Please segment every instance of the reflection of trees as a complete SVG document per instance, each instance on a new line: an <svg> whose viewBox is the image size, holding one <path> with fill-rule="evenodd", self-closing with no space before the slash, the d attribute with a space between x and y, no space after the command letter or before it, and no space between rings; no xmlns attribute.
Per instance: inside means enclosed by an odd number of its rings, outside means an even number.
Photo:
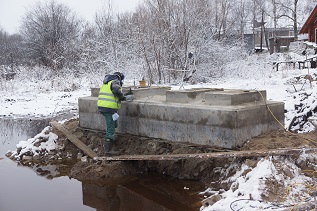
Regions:
<svg viewBox="0 0 317 211"><path fill-rule="evenodd" d="M137 176L133 176L114 179L104 179L103 182L94 183L91 181L86 181L82 182L83 198L83 204L92 207L99 211L130 210L152 210L199 210L201 199L198 194L204 187L201 183L196 182L184 181L173 178L149 175L139 175Z"/></svg>
<svg viewBox="0 0 317 211"><path fill-rule="evenodd" d="M22 166L29 167L39 176L45 177L47 179L52 179L64 176L68 176L71 169L74 164L74 162L58 162L42 163L38 163L27 161L20 161L18 164L18 166Z"/></svg>
<svg viewBox="0 0 317 211"><path fill-rule="evenodd" d="M117 193L117 185L98 186L93 184L82 184L83 194L83 204L91 207L94 208L99 211L112 211L123 210L119 208L122 206L120 198Z"/></svg>

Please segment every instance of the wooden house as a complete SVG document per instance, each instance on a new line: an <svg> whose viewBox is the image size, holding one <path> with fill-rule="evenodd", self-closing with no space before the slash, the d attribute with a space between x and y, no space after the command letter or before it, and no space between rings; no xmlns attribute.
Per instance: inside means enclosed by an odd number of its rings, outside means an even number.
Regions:
<svg viewBox="0 0 317 211"><path fill-rule="evenodd" d="M276 48L276 52L285 52L289 50L290 43L295 41L294 38L294 36L276 36L276 43L275 41ZM272 55L274 48L274 39L275 38L271 37L269 39L269 47L270 45L269 51Z"/></svg>
<svg viewBox="0 0 317 211"><path fill-rule="evenodd" d="M245 35L244 34L246 47L249 49L255 49L256 51L260 51L263 49L267 50L271 53L273 53L274 41L273 43L274 28L266 28L262 30L259 28L255 28L254 30L254 34L250 33ZM281 28L277 28L276 31L276 38L277 52L282 52L288 49L291 42L295 41L294 40L294 29L292 28L283 27Z"/></svg>
<svg viewBox="0 0 317 211"><path fill-rule="evenodd" d="M316 39L317 31L317 6L316 6L304 24L299 33L300 34L308 34L308 41L311 42L317 43L317 37Z"/></svg>

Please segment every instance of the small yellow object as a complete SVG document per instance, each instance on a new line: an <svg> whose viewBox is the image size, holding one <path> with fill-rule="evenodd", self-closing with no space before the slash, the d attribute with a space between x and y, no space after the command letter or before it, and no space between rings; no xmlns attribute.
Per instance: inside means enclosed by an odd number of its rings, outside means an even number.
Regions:
<svg viewBox="0 0 317 211"><path fill-rule="evenodd" d="M139 81L140 87L145 87L146 85L146 81L145 80L141 80Z"/></svg>

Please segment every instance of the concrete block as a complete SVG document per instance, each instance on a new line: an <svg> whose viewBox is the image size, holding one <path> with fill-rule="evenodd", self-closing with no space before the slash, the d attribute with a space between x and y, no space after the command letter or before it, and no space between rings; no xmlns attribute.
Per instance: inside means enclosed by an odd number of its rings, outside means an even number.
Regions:
<svg viewBox="0 0 317 211"><path fill-rule="evenodd" d="M137 103L124 104L120 111L121 121L118 122L120 126L118 132L157 138L160 138L177 142L188 142L198 144L208 145L227 148L235 148L240 146L252 137L259 135L270 130L276 130L281 127L272 115L268 113L266 105L262 103L245 106L235 107L212 107L208 108L200 107L193 107L165 104L161 105L149 104L145 104L141 106ZM283 111L284 107L283 103L271 102L270 106L272 110L276 110ZM284 115L277 116L283 125L284 123Z"/></svg>
<svg viewBox="0 0 317 211"><path fill-rule="evenodd" d="M198 144L227 148L235 148L241 146L248 140L253 137L272 130L279 130L284 124L284 103L278 102L266 101L266 92L261 89L261 95L258 91L232 90L211 90L207 89L183 91L170 91L169 89L157 88L153 89L149 88L143 88L134 92L136 96L136 100L129 102L122 102L122 106L118 113L119 115L117 132L163 139L178 142L188 142ZM97 97L84 97L78 99L79 105L79 112L80 126L86 128L101 130L105 130L105 118L97 111Z"/></svg>
<svg viewBox="0 0 317 211"><path fill-rule="evenodd" d="M228 89L230 90L217 91L207 92L205 95L205 104L210 105L237 105L251 102L264 101L266 100L266 91L264 90L258 90L260 91L252 90L232 90Z"/></svg>
<svg viewBox="0 0 317 211"><path fill-rule="evenodd" d="M166 95L166 91L170 90L170 87L148 87L144 88L127 87L123 87L122 92L124 93L128 92L130 88L131 88L132 91L136 99L148 98L153 96L160 95ZM100 88L91 88L91 96L94 97L98 97L99 92Z"/></svg>
<svg viewBox="0 0 317 211"><path fill-rule="evenodd" d="M166 102L185 103L202 102L204 98L206 92L213 90L215 89L190 89L188 90L172 90L166 91Z"/></svg>
<svg viewBox="0 0 317 211"><path fill-rule="evenodd" d="M93 97L90 96L86 97L79 97L78 100L79 109L78 107L79 113L98 113L98 109L97 102L98 101L97 97Z"/></svg>
<svg viewBox="0 0 317 211"><path fill-rule="evenodd" d="M99 92L100 88L91 88L91 97L98 97Z"/></svg>
<svg viewBox="0 0 317 211"><path fill-rule="evenodd" d="M95 113L79 112L79 125L80 127L92 129L97 130L105 131L106 129L105 125L106 125L104 116L100 113Z"/></svg>
<svg viewBox="0 0 317 211"><path fill-rule="evenodd" d="M132 91L135 97L135 99L148 99L154 97L152 96L163 95L165 98L166 94L166 91L170 90L170 87L148 87L146 88L132 89Z"/></svg>

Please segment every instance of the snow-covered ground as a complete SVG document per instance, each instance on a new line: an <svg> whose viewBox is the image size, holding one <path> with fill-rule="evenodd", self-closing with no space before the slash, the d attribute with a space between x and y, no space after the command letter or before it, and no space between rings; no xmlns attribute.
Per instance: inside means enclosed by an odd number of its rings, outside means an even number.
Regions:
<svg viewBox="0 0 317 211"><path fill-rule="evenodd" d="M289 128L288 127L295 115L300 116L312 110L317 104L317 85L315 81L317 70L309 68L303 69L296 67L284 65L279 65L279 71L274 70L272 65L274 61L297 60L300 56L293 54L275 54L271 55L252 55L246 59L239 61L234 61L226 66L221 78L212 79L210 83L203 83L192 85L187 84L185 88L196 87L202 87L223 88L227 89L232 88L251 90L267 90L267 100L280 101L285 102L285 128ZM77 105L78 97L90 95L90 87L97 87L103 76L101 75L95 77L93 81L87 76L83 75L79 77L69 76L52 80L32 80L32 78L24 77L27 74L20 70L21 73L13 81L7 81L0 79L0 117L4 118L31 117L29 116L40 117L54 116L58 112L70 110L77 111ZM290 160L279 160L282 158L262 158L254 168L243 164L241 169L233 176L228 179L237 187L221 193L221 199L212 206L204 207L200 209L205 211L214 210L282 210L286 207L281 207L263 202L261 194L263 190L265 180L274 178L287 186L291 187L289 196L298 196L304 186L309 183L312 179L301 174L297 166ZM289 177L281 174L277 169L277 165L282 163L293 171L293 177ZM293 129L303 132L308 132L314 130L314 126L308 122L301 126L295 126ZM34 142L40 135L20 143L19 146L25 146ZM53 135L44 131L42 135L51 140L57 138ZM285 202L293 206L300 201L289 198ZM127 77L124 85L133 85L133 81ZM296 111L295 106L301 104L301 110ZM299 159L308 159L304 153ZM199 77L199 69L194 77ZM173 86L173 89L179 89L179 86ZM314 111L312 118L314 119ZM315 160L317 158L309 158ZM52 137L46 137L52 135Z"/></svg>
<svg viewBox="0 0 317 211"><path fill-rule="evenodd" d="M308 194L316 190L315 181L311 178L304 175L299 167L294 164L294 161L286 158L279 157L261 158L255 166L250 166L246 161L235 174L228 179L232 184L228 191L218 191L214 192L214 197L220 196L221 200L210 206L200 208L205 211L238 210L252 210L256 211L261 210L276 210L280 211L293 210L303 210L304 203L314 199ZM263 199L263 196L268 196L271 190L280 191L280 193L274 193L275 198L270 200L275 200L277 201L269 203ZM314 158L305 154L304 154L299 157L299 160L309 160ZM283 187L285 191L284 190L270 187L266 183L270 184L273 180L273 185ZM283 202L277 202L282 197ZM213 190L206 190L205 193L209 191L213 193Z"/></svg>

